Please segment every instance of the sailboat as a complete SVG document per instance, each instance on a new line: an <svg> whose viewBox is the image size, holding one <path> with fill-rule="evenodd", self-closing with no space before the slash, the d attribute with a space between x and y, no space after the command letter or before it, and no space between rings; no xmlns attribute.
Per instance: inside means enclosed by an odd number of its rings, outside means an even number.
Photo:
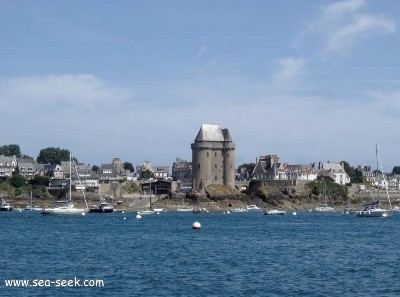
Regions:
<svg viewBox="0 0 400 297"><path fill-rule="evenodd" d="M322 212L333 212L336 210L332 207L327 205L326 200L326 181L324 181L324 185L323 198L323 205L315 208L315 211Z"/></svg>
<svg viewBox="0 0 400 297"><path fill-rule="evenodd" d="M380 160L378 153L378 149L376 145L377 172L378 174L379 170L379 164L381 171L382 175L385 186L387 197L389 204L390 209L388 210L380 208L380 188L378 185L378 198L375 202L363 204L363 209L356 212L357 217L391 217L393 212L388 191L387 183L385 183L385 178Z"/></svg>
<svg viewBox="0 0 400 297"><path fill-rule="evenodd" d="M27 205L25 209L23 210L28 210L28 211L32 210L32 190L30 193L30 205Z"/></svg>
<svg viewBox="0 0 400 297"><path fill-rule="evenodd" d="M86 203L86 207L87 208L76 208L73 203L72 200L72 164L72 155L70 152L70 159L69 166L70 164L69 177L69 199L64 201L56 201L55 206L52 208L46 208L42 210L41 214L44 215L67 216L72 215L85 215L85 214L90 211ZM86 198L85 201L86 202Z"/></svg>
<svg viewBox="0 0 400 297"><path fill-rule="evenodd" d="M152 196L151 185L151 181L150 184L150 194L149 199L150 197L149 205L149 209L146 210L136 211L137 216L138 215L146 215L155 214L156 212L152 207L152 199L151 201Z"/></svg>

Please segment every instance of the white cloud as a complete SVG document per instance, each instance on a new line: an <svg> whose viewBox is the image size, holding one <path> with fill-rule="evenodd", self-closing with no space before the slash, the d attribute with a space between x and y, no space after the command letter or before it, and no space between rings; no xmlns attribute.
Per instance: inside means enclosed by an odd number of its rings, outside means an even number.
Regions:
<svg viewBox="0 0 400 297"><path fill-rule="evenodd" d="M304 80L305 76L307 75L306 64L306 60L302 58L289 57L287 58L281 59L277 61L278 67L272 76L272 86L274 89L278 89L282 91L289 91L299 86L299 83Z"/></svg>
<svg viewBox="0 0 400 297"><path fill-rule="evenodd" d="M365 4L365 0L351 0L347 1L344 1L333 3L324 7L323 6L322 13L324 18L327 19L335 19L345 14L357 11L358 10Z"/></svg>
<svg viewBox="0 0 400 297"><path fill-rule="evenodd" d="M95 76L90 74L80 74L76 75L64 74L62 75L32 76L21 77L5 80L0 83L0 97L6 105L15 110L20 108L24 111L23 104L29 104L30 108L36 110L58 109L72 108L80 112L84 111L89 112L93 106L107 110L112 110L115 105L132 97L130 91L111 86Z"/></svg>
<svg viewBox="0 0 400 297"><path fill-rule="evenodd" d="M336 28L330 34L327 40L324 50L329 53L343 53L349 51L360 36L372 33L394 33L396 29L395 23L387 17L383 16L374 16L365 14L353 16L351 23L345 24L340 27Z"/></svg>
<svg viewBox="0 0 400 297"><path fill-rule="evenodd" d="M0 82L0 100L6 104L0 122L1 127L12 127L2 131L2 144L18 143L21 147L22 152L36 157L40 149L51 146L71 149L81 162L96 164L110 162L114 156L135 164L147 160L162 164L171 164L175 157L191 158L190 144L194 139L201 123L217 123L229 129L237 146L237 163L254 161L261 154L278 153L284 162L305 163L313 161L346 159L351 163L362 164L369 160L369 153L365 148L371 146L371 159L373 159L373 147L375 143L390 144L384 155L395 156L400 143L384 131L398 122L396 117L385 115L385 110L396 107L400 93L389 94L391 99L383 100L388 94L380 93L370 93L371 100L364 102L310 95L301 95L268 89L263 82L256 82L237 77L204 77L202 81L193 80L161 82L150 95L136 85L135 90L115 87L110 83L93 75L56 75L15 78ZM280 82L295 80L304 71L305 61L297 58L288 58L278 61L279 67L274 78ZM160 104L159 98L164 96L169 103L174 97L176 104ZM188 99L196 98L191 106L183 103ZM145 94L143 99L138 101L133 94ZM386 163L393 163L388 157Z"/></svg>
<svg viewBox="0 0 400 297"><path fill-rule="evenodd" d="M373 37L382 34L392 34L396 32L396 22L388 16L382 14L366 12L365 4L366 0L351 0L337 2L322 7L318 16L313 21L308 24L306 29L300 32L296 39L293 42L293 47L297 49L308 46L312 47L312 51L316 50L324 56L341 55L346 55L350 54L357 44L361 43L363 39Z"/></svg>

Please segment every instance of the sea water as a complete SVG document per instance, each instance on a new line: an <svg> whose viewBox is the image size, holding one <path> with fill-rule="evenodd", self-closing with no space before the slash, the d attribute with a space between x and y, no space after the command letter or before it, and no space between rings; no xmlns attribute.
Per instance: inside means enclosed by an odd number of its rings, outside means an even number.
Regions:
<svg viewBox="0 0 400 297"><path fill-rule="evenodd" d="M400 296L400 213L390 218L359 218L353 215L336 213L297 212L296 217L290 212L283 216L266 216L259 212L235 213L200 213L164 212L136 219L133 212L102 214L91 214L75 217L45 217L34 211L0 213L1 238L0 275L0 296ZM12 280L30 280L26 287L6 286L5 281ZM83 287L82 280L102 280L104 285ZM192 225L196 220L202 224L201 230L193 230Z"/></svg>

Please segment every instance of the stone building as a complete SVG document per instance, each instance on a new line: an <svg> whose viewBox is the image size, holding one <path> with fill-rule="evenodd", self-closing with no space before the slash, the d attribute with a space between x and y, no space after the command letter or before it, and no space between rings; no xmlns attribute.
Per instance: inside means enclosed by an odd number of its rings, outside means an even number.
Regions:
<svg viewBox="0 0 400 297"><path fill-rule="evenodd" d="M192 185L192 162L187 162L189 161L181 159L176 157L176 161L173 163L172 168L172 177L174 181L179 181L182 185L184 187L191 187Z"/></svg>
<svg viewBox="0 0 400 297"><path fill-rule="evenodd" d="M234 188L235 184L235 168L234 164L235 154L235 145L232 140L230 135L228 129L221 129L220 125L202 124L195 140L191 145L192 151L192 176L193 180L192 185L193 189L200 190L204 190L209 184L218 184L228 186Z"/></svg>

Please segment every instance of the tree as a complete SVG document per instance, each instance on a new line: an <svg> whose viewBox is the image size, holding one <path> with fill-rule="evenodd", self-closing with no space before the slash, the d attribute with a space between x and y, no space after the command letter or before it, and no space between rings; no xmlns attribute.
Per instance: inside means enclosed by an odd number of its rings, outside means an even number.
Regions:
<svg viewBox="0 0 400 297"><path fill-rule="evenodd" d="M40 152L37 158L37 162L39 163L46 164L56 164L60 165L62 160L63 161L69 161L70 151L66 149L55 148L53 147L48 147L48 148L40 150ZM75 159L76 163L78 163L77 159Z"/></svg>
<svg viewBox="0 0 400 297"><path fill-rule="evenodd" d="M29 181L29 184L39 186L45 186L47 187L49 185L50 179L48 176L45 176L35 175L34 178Z"/></svg>
<svg viewBox="0 0 400 297"><path fill-rule="evenodd" d="M394 166L393 170L392 171L393 174L400 174L400 166Z"/></svg>
<svg viewBox="0 0 400 297"><path fill-rule="evenodd" d="M14 155L18 158L22 157L21 156L21 153L19 145L15 144L10 144L8 145L4 145L0 147L0 155L9 156L14 156Z"/></svg>
<svg viewBox="0 0 400 297"><path fill-rule="evenodd" d="M93 165L92 169L95 173L96 172L99 170L99 167L96 165Z"/></svg>
<svg viewBox="0 0 400 297"><path fill-rule="evenodd" d="M255 163L245 163L243 164L238 167L238 169L239 173L241 169L245 169L250 172L252 172L254 169L256 165Z"/></svg>
<svg viewBox="0 0 400 297"><path fill-rule="evenodd" d="M349 165L349 163L345 161L340 162L342 163L345 171L349 176L351 180L352 183L361 183L363 182L363 178L362 173L360 170L356 169Z"/></svg>
<svg viewBox="0 0 400 297"><path fill-rule="evenodd" d="M132 173L134 172L134 168L133 165L129 162L124 162L123 164L123 168L126 170L130 170L131 174Z"/></svg>
<svg viewBox="0 0 400 297"><path fill-rule="evenodd" d="M142 177L145 179L153 178L154 177L154 173L152 172L148 169L146 169L146 170L142 172Z"/></svg>
<svg viewBox="0 0 400 297"><path fill-rule="evenodd" d="M19 188L25 185L26 184L26 180L24 176L20 174L14 174L10 179L10 181L11 185L15 187L15 188Z"/></svg>

